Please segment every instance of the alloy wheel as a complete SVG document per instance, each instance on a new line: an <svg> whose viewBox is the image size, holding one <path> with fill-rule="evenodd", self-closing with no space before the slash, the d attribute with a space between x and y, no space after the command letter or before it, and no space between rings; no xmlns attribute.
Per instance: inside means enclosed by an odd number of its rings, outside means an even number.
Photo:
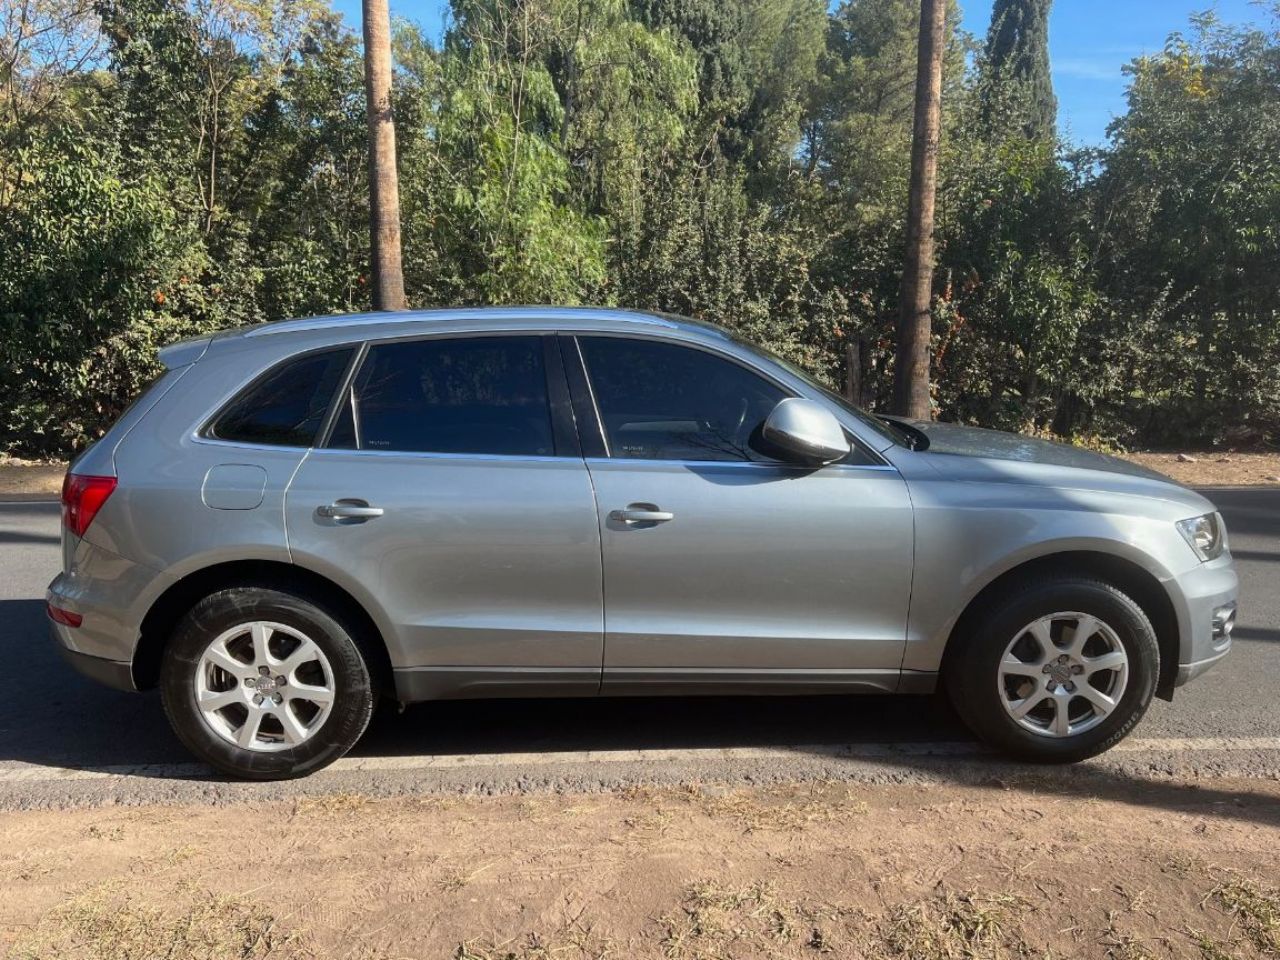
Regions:
<svg viewBox="0 0 1280 960"><path fill-rule="evenodd" d="M1129 682L1129 659L1121 640L1110 626L1092 615L1076 612L1060 612L1041 617L1018 632L1007 646L999 664L998 681L1000 700L1009 716L1021 727L1040 736L1062 738L1078 735L1100 724L1116 709Z"/></svg>
<svg viewBox="0 0 1280 960"><path fill-rule="evenodd" d="M331 713L335 695L334 674L327 657L315 642L297 629L277 622L253 621L230 628L214 639L205 649L196 667L195 699L202 718L218 736L244 749L260 752L274 752L296 747L313 737Z"/></svg>

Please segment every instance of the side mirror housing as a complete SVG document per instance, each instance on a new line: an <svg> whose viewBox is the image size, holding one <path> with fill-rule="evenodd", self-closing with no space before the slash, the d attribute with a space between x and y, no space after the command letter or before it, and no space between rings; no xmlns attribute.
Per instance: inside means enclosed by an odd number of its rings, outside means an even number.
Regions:
<svg viewBox="0 0 1280 960"><path fill-rule="evenodd" d="M786 398L779 402L766 419L761 429L761 436L768 443L782 452L788 461L815 466L825 465L844 458L849 452L850 445L843 428L831 412L816 402L802 398Z"/></svg>

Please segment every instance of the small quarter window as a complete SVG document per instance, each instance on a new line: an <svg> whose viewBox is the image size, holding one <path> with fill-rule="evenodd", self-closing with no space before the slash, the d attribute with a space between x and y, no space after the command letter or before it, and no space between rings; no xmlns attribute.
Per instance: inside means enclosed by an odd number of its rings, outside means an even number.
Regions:
<svg viewBox="0 0 1280 960"><path fill-rule="evenodd" d="M330 447L379 451L520 456L554 456L555 448L541 338L537 336L487 336L388 343L371 346L358 374L330 441Z"/></svg>
<svg viewBox="0 0 1280 960"><path fill-rule="evenodd" d="M305 355L283 363L249 386L226 407L210 429L210 435L221 440L269 445L307 447L312 445L353 352L350 348Z"/></svg>

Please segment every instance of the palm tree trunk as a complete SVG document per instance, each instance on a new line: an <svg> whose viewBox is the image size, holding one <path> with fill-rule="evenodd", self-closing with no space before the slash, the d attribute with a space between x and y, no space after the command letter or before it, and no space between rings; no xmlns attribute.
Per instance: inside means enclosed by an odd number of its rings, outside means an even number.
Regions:
<svg viewBox="0 0 1280 960"><path fill-rule="evenodd" d="M374 310L400 310L406 307L402 263L395 133L391 102L392 65L388 0L362 0L369 159L372 294Z"/></svg>
<svg viewBox="0 0 1280 960"><path fill-rule="evenodd" d="M930 420L929 358L934 257L934 222L938 156L941 122L942 65L945 41L946 0L921 0L921 19L918 55L906 253L902 285L895 374L894 412L915 419Z"/></svg>

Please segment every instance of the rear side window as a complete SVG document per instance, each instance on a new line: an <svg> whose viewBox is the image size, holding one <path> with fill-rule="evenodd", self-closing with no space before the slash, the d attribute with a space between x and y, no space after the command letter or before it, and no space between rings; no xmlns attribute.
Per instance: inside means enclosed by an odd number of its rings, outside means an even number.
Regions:
<svg viewBox="0 0 1280 960"><path fill-rule="evenodd" d="M311 354L284 362L248 387L228 405L214 423L210 431L213 437L223 440L271 445L308 447L312 445L353 352L350 348Z"/></svg>
<svg viewBox="0 0 1280 960"><path fill-rule="evenodd" d="M522 456L553 456L555 451L542 342L539 336L498 336L389 343L371 346L356 378L330 441L330 447L381 451Z"/></svg>

